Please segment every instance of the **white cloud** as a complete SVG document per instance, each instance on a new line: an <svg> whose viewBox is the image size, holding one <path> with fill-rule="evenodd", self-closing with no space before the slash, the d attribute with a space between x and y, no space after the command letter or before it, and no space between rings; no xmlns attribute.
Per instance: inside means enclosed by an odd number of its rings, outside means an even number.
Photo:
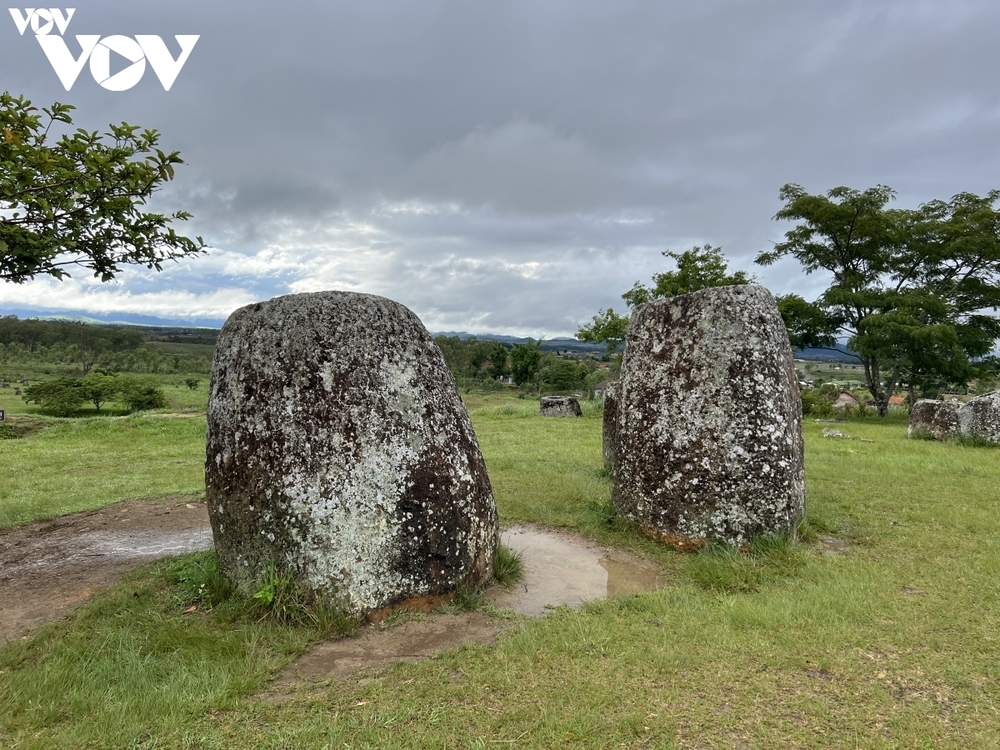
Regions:
<svg viewBox="0 0 1000 750"><path fill-rule="evenodd" d="M184 319L209 318L226 318L236 308L258 301L249 290L233 287L220 287L204 293L192 293L178 288L168 288L154 292L133 293L122 286L75 279L61 281L45 278L22 285L6 285L3 289L3 301L5 305L35 308L85 310L97 313L111 313L118 312Z"/></svg>

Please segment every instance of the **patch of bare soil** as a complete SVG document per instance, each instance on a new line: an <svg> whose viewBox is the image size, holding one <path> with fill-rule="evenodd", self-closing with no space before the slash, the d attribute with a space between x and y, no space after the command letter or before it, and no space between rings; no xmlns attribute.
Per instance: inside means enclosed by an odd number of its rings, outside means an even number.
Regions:
<svg viewBox="0 0 1000 750"><path fill-rule="evenodd" d="M418 662L462 645L478 643L492 643L500 632L514 624L514 620L497 618L478 612L467 612L462 614L433 613L393 626L382 623L366 626L361 635L352 638L323 642L290 664L272 683L263 699L278 702L291 697L299 690L320 687L327 681L343 679L357 672L382 669L398 662Z"/></svg>
<svg viewBox="0 0 1000 750"><path fill-rule="evenodd" d="M22 637L40 625L59 619L100 589L117 581L128 569L160 557L211 548L212 538L205 502L192 502L190 497L174 496L159 500L138 500L0 531L0 642ZM495 589L486 593L494 607L524 616L540 616L554 606L577 606L585 601L652 590L670 584L653 564L620 551L600 547L580 535L519 525L504 532L502 543L522 555L526 578L510 590ZM385 621L367 626L359 637L323 643L287 667L264 698L279 701L305 686L343 678L362 670L381 669L399 661L417 661L469 643L491 643L501 631L519 622L518 617L497 617L478 612L455 614L432 612L391 627Z"/></svg>
<svg viewBox="0 0 1000 750"><path fill-rule="evenodd" d="M172 496L156 500L138 500L113 505L97 510L65 515L49 521L31 523L0 532L0 642L16 639L45 623L57 620L85 601L96 591L117 581L124 572L140 564L168 555L179 554L212 547L212 536L205 504L183 496Z"/></svg>

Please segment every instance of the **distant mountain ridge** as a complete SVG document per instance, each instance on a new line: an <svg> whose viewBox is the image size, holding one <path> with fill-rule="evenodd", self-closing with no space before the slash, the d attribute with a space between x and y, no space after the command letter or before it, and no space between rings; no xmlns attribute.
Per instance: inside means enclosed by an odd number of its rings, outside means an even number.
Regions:
<svg viewBox="0 0 1000 750"><path fill-rule="evenodd" d="M215 318L198 318L190 320L126 313L101 314L87 311L31 309L0 306L0 315L16 315L19 319L36 318L43 320L67 320L99 325L111 325L165 328L203 328L220 330L225 320ZM582 353L600 352L604 350L603 345L592 344L567 337L556 337L549 339L542 339L541 348L545 351L570 351ZM431 336L456 336L463 340L474 336L479 340L494 340L507 345L519 345L527 342L530 337L520 337L501 334L484 333L472 334L463 331L432 332Z"/></svg>
<svg viewBox="0 0 1000 750"><path fill-rule="evenodd" d="M20 319L35 318L42 320L60 320L75 321L100 325L143 326L189 328L204 328L221 329L224 319L210 318L174 319L155 316L120 312L104 314L89 311L17 308L0 305L0 316L15 315Z"/></svg>
<svg viewBox="0 0 1000 750"><path fill-rule="evenodd" d="M580 341L574 338L564 337L555 337L553 338L542 338L540 348L544 351L569 351L579 353L589 353L602 352L606 349L604 345ZM500 334L485 333L477 334L450 331L452 332L432 332L432 336L458 337L463 340L474 336L478 340L493 340L503 344L513 346L526 344L530 337L518 337ZM539 339L532 337L530 340L539 341Z"/></svg>

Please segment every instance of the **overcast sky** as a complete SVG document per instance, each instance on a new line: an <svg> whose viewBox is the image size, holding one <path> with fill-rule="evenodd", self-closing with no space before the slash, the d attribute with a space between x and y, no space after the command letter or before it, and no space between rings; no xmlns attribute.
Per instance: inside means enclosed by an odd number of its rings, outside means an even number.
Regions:
<svg viewBox="0 0 1000 750"><path fill-rule="evenodd" d="M781 185L792 181L815 193L843 184L862 189L881 183L897 189L899 206L1000 187L999 3L985 1L737 2L337 2L79 2L64 37L73 55L81 53L75 35L160 35L176 58L175 34L201 36L168 92L149 66L134 88L115 92L100 87L86 64L71 91L65 91L29 24L22 36L11 14L0 16L1 88L44 105L58 100L76 105L76 124L102 130L121 120L160 130L165 150L180 150L185 162L156 206L195 214L181 229L211 244L208 254L166 266L162 274L133 269L103 286L81 269L71 280L0 285L0 310L32 308L147 315L217 324L243 304L295 292L335 289L376 293L407 304L431 330L569 336L601 307L625 308L620 294L671 264L659 253L705 243L722 246L732 267L750 271L773 292L817 297L824 279L804 276L793 260L762 270L751 261L788 229L773 218Z"/></svg>

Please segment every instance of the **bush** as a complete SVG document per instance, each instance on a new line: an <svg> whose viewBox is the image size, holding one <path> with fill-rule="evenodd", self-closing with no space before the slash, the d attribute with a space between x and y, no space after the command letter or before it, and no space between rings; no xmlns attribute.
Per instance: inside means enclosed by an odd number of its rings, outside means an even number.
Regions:
<svg viewBox="0 0 1000 750"><path fill-rule="evenodd" d="M85 401L85 397L80 380L72 378L60 378L29 386L24 389L22 397L26 402L32 402L40 404L43 412L60 417L71 417L78 411Z"/></svg>
<svg viewBox="0 0 1000 750"><path fill-rule="evenodd" d="M803 389L801 393L804 416L811 416L819 418L831 418L834 414L835 410L832 404L821 392L814 389Z"/></svg>
<svg viewBox="0 0 1000 750"><path fill-rule="evenodd" d="M25 431L19 426L5 422L0 422L0 440L11 439L17 439L23 437Z"/></svg>
<svg viewBox="0 0 1000 750"><path fill-rule="evenodd" d="M166 396L156 383L130 378L121 378L122 382L121 392L123 401L129 413L165 408L169 405Z"/></svg>

